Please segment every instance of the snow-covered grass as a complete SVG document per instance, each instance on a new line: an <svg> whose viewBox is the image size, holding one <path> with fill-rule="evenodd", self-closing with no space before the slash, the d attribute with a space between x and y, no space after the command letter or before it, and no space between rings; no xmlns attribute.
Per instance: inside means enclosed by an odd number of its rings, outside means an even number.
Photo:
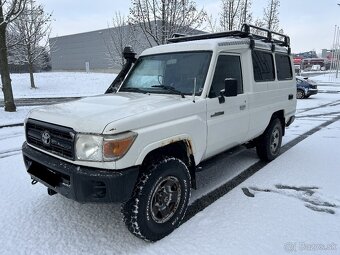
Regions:
<svg viewBox="0 0 340 255"><path fill-rule="evenodd" d="M36 89L30 89L29 74L11 74L13 93L15 98L34 98L57 97L65 97L88 96L104 93L116 76L116 74L102 73L67 72L49 72L45 73L36 73L35 76ZM35 107L17 107L17 113L10 113L4 112L2 108L0 108L0 125L4 125L22 123L30 110ZM0 99L3 99L3 93L0 93Z"/></svg>
<svg viewBox="0 0 340 255"><path fill-rule="evenodd" d="M65 97L84 96L100 94L105 92L116 76L116 74L104 73L93 73L71 72L47 72L45 73L38 73L34 74L37 89L30 89L30 83L29 74L11 74L13 93L15 98L31 98L54 97ZM0 92L0 99L3 99L3 94Z"/></svg>
<svg viewBox="0 0 340 255"><path fill-rule="evenodd" d="M0 126L5 125L16 124L25 122L24 121L24 120L28 114L31 109L36 108L33 106L29 106L31 107L26 106L24 107L17 107L17 111L15 113L11 112L6 112L2 109L4 108L0 108Z"/></svg>

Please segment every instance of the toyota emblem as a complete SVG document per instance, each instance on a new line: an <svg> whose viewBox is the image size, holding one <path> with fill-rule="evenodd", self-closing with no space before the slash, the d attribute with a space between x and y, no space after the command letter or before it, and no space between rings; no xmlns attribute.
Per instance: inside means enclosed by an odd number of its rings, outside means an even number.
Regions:
<svg viewBox="0 0 340 255"><path fill-rule="evenodd" d="M46 129L42 134L42 141L45 146L50 146L51 142L51 138L50 134Z"/></svg>

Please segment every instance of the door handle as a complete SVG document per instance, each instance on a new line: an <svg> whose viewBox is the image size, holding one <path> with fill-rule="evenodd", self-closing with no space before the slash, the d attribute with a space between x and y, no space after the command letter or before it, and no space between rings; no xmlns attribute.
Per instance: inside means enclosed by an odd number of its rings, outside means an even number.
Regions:
<svg viewBox="0 0 340 255"><path fill-rule="evenodd" d="M224 111L219 111L221 112L215 112L215 113L211 115L211 118L219 116L224 115Z"/></svg>
<svg viewBox="0 0 340 255"><path fill-rule="evenodd" d="M240 105L240 110L245 110L246 109L246 105Z"/></svg>

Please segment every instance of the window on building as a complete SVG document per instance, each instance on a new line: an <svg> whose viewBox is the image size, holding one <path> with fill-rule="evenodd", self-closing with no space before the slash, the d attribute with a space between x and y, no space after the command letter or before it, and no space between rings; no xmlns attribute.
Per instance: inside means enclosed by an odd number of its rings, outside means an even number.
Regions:
<svg viewBox="0 0 340 255"><path fill-rule="evenodd" d="M252 50L252 57L253 67L254 77L255 81L260 82L267 81L271 81L275 80L274 65L272 53L254 50L253 52Z"/></svg>
<svg viewBox="0 0 340 255"><path fill-rule="evenodd" d="M278 80L291 80L292 78L292 73L290 57L288 55L280 54L275 54L275 59L277 74Z"/></svg>
<svg viewBox="0 0 340 255"><path fill-rule="evenodd" d="M221 90L225 89L225 79L228 78L233 78L237 80L238 86L238 94L242 94L243 92L243 87L242 74L240 57L239 56L227 55L220 55L218 59L212 83L210 90L209 97L212 98L219 96Z"/></svg>

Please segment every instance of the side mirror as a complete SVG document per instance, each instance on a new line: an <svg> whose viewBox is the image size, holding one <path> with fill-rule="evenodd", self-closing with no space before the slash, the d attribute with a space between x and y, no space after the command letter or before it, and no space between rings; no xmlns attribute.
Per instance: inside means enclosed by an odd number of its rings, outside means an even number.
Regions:
<svg viewBox="0 0 340 255"><path fill-rule="evenodd" d="M238 95L238 83L236 79L234 78L226 78L225 81L225 90L224 95L227 97L234 97Z"/></svg>
<svg viewBox="0 0 340 255"><path fill-rule="evenodd" d="M225 89L222 89L220 92L219 98L218 96L219 102L220 104L225 103Z"/></svg>

